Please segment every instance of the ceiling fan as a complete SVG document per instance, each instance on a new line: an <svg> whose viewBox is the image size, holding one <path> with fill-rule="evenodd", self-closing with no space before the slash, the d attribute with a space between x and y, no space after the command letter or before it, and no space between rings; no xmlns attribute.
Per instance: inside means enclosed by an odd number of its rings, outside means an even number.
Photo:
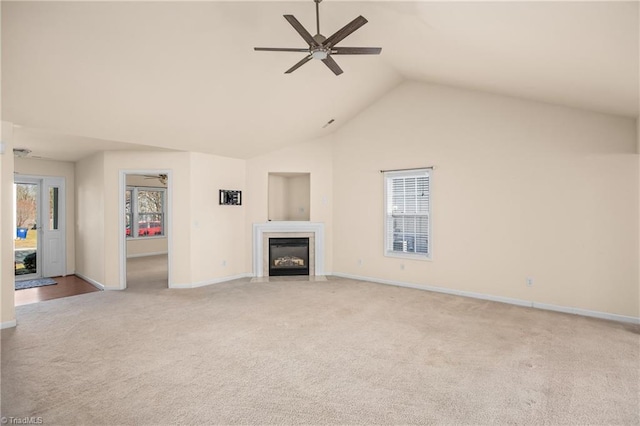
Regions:
<svg viewBox="0 0 640 426"><path fill-rule="evenodd" d="M51 160L55 160L52 158L50 158L38 155L32 155L33 151L31 149L25 148L13 148L13 151L14 157L23 158L27 157L29 158L36 159Z"/></svg>
<svg viewBox="0 0 640 426"><path fill-rule="evenodd" d="M144 179L154 179L159 180L162 185L167 186L168 176L167 174L159 174L157 175L142 175L146 178Z"/></svg>
<svg viewBox="0 0 640 426"><path fill-rule="evenodd" d="M285 19L289 22L310 47L306 48L279 48L255 47L254 50L259 51L298 52L303 52L309 54L284 73L291 73L312 59L320 59L335 75L339 75L344 72L330 55L376 54L380 54L382 49L379 47L339 47L335 45L368 22L363 16L359 16L332 35L327 38L320 33L319 9L319 3L323 0L314 0L316 7L316 18L317 34L313 37L293 15L283 15Z"/></svg>

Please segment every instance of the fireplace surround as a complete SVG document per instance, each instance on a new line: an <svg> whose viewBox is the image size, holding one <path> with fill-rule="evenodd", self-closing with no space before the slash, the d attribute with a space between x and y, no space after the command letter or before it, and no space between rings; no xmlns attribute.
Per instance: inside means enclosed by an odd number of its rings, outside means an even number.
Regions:
<svg viewBox="0 0 640 426"><path fill-rule="evenodd" d="M269 251L268 238L309 238L309 276L325 276L324 265L325 240L324 233L324 224L316 222L296 221L271 221L273 222L259 223L253 223L253 277L269 277Z"/></svg>

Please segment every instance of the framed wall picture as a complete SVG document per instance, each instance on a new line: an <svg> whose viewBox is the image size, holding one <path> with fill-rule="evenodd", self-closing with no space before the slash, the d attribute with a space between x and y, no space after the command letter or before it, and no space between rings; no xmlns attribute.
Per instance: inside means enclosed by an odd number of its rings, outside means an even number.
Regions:
<svg viewBox="0 0 640 426"><path fill-rule="evenodd" d="M242 205L242 192L238 190L225 190L221 189L219 192L219 205Z"/></svg>

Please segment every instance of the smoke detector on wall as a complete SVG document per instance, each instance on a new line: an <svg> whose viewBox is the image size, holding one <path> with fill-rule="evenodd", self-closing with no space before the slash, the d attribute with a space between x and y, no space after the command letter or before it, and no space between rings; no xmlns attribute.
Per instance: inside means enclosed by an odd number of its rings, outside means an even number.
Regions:
<svg viewBox="0 0 640 426"><path fill-rule="evenodd" d="M15 157L27 157L32 151L26 148L14 148L13 151Z"/></svg>

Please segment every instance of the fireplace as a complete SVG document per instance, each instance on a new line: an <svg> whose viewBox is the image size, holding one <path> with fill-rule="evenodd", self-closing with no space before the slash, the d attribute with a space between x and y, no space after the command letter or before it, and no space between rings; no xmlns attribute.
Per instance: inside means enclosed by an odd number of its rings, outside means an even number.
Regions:
<svg viewBox="0 0 640 426"><path fill-rule="evenodd" d="M324 253L325 249L324 236L324 224L316 222L296 221L270 221L272 222L256 223L253 224L253 274L255 278L265 277L269 277L269 240L272 238L309 238L309 276L321 276L325 275L324 263Z"/></svg>
<svg viewBox="0 0 640 426"><path fill-rule="evenodd" d="M269 276L305 275L309 275L309 238L269 238Z"/></svg>

